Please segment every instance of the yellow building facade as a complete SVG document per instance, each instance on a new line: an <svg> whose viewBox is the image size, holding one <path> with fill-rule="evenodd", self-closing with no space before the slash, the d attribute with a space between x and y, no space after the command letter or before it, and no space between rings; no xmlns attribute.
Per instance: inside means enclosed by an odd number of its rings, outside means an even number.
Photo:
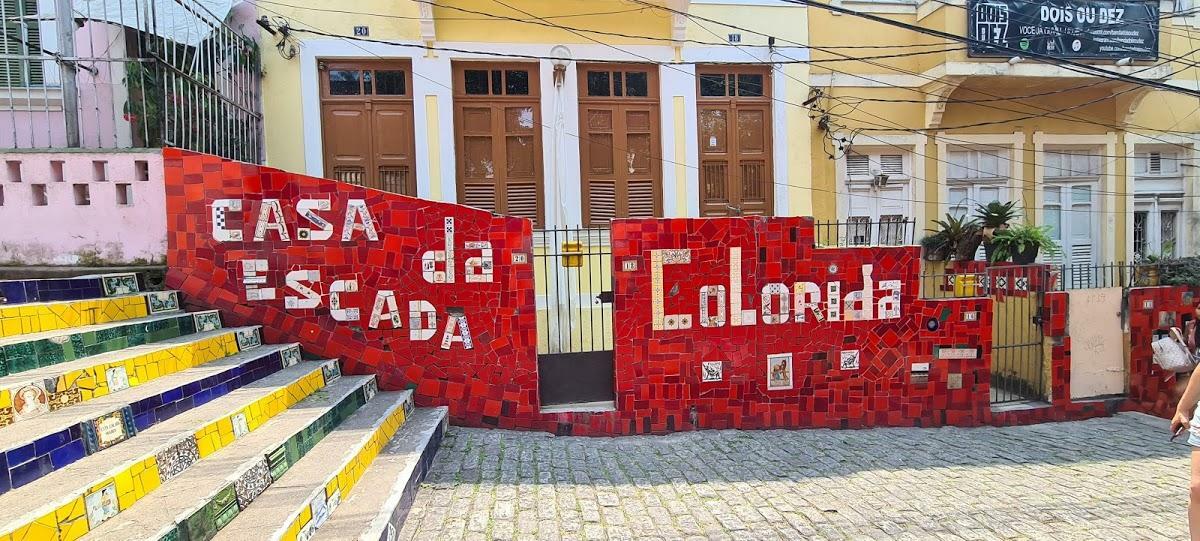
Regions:
<svg viewBox="0 0 1200 541"><path fill-rule="evenodd" d="M262 31L266 160L269 165L437 200L451 201L536 220L539 227L602 226L611 218L648 216L795 215L812 213L810 154L811 122L807 110L784 103L800 103L808 94L807 10L771 1L599 0L512 1L474 0L356 2L345 7L311 0L257 4L270 29Z"/></svg>
<svg viewBox="0 0 1200 541"><path fill-rule="evenodd" d="M1022 57L969 57L966 45L830 10L809 8L814 106L821 119L812 126L813 206L818 218L875 222L901 217L916 219L919 239L934 219L950 214L974 214L975 205L992 201L1016 201L1025 222L1048 226L1062 247L1061 263L1083 265L1133 260L1140 256L1197 253L1196 160L1198 98L1096 76ZM1197 84L1190 35L1200 18L1170 2L1161 2L1159 60L1110 59L1081 61L1116 72L1194 90ZM968 35L970 6L962 0L845 1L836 5L896 21L958 35Z"/></svg>

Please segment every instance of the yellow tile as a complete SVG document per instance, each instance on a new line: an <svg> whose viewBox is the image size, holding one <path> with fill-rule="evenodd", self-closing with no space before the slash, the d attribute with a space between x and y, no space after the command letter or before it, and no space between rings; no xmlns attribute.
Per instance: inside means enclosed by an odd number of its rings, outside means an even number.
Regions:
<svg viewBox="0 0 1200 541"><path fill-rule="evenodd" d="M58 526L55 520L55 511L48 514L29 524L17 529L12 536L14 541L50 541L57 540L58 536Z"/></svg>

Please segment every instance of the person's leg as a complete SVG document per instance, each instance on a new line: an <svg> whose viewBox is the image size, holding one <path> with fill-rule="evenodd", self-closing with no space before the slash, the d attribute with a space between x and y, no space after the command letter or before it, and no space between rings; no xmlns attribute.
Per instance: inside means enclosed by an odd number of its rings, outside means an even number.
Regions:
<svg viewBox="0 0 1200 541"><path fill-rule="evenodd" d="M1191 473L1189 489L1190 493L1188 509L1189 529L1191 541L1200 541L1200 448L1193 448L1191 455Z"/></svg>

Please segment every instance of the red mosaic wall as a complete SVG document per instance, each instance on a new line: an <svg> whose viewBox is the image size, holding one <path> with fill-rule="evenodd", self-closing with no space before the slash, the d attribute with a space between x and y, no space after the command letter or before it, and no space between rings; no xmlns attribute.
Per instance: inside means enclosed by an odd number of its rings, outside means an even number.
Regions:
<svg viewBox="0 0 1200 541"><path fill-rule="evenodd" d="M169 236L167 285L182 290L190 304L220 309L231 324L262 323L267 342L300 341L307 353L341 360L346 373L377 373L382 389L415 388L420 404L450 404L456 422L472 425L514 426L514 419L531 417L537 412L536 340L530 222L468 208L396 195L169 148L164 151ZM453 283L429 283L423 275L422 256L426 251L445 251L445 220L453 217L455 261ZM313 309L286 309L284 296L298 294L285 286L288 271L319 270L320 279L302 282L320 296L320 306ZM488 282L466 282L466 258L481 256L482 249L466 249L467 242L490 241L494 269ZM253 241L263 199L279 199L289 241L284 241L277 230L267 229L261 242ZM299 217L295 204L301 199L329 199L329 209L314 212L332 225L332 239L309 241L318 225ZM353 230L344 242L346 205L355 198L366 202L378 239L370 241L365 230ZM437 310L431 338L411 340L410 301L426 301ZM221 198L243 201L241 211L225 211L225 230L239 231L244 241L217 242L214 238L212 204ZM339 293L339 308L360 310L358 321L336 321L331 315L330 287L335 280L358 280L360 291ZM400 329L386 316L372 330L369 318L380 290L394 291ZM472 342L470 349L456 339L444 350L442 340L451 311L464 315ZM246 284L245 260L265 260L266 270L253 272L249 279L263 284ZM247 300L249 294L274 287L274 300ZM455 324L451 337L462 338L462 330ZM445 261L435 261L435 268L445 273ZM523 255L526 262L512 262Z"/></svg>
<svg viewBox="0 0 1200 541"><path fill-rule="evenodd" d="M622 220L612 226L616 300L615 304L618 408L641 432L691 428L693 411L698 427L713 428L923 426L946 424L967 425L987 422L991 307L989 299L929 301L918 299L919 250L915 248L814 249L811 218L734 218L708 219ZM863 265L871 265L874 312L879 312L878 300L892 293L883 281L896 280L900 287L898 318L846 321L847 312L863 304L834 303L841 317L832 315L828 301L828 283L839 282L842 299L864 287ZM794 293L796 283L815 283L822 301L823 321L810 309L798 323L794 294L788 297L793 306L786 321L768 325L767 318L781 316L778 294L765 314L760 294L775 283ZM700 299L701 286L724 286L727 296L723 325L703 327ZM791 354L792 372L787 389L768 389L768 357L777 354ZM934 348L974 349L980 353L976 359L938 359ZM702 364L706 361L722 363L722 379L703 382ZM740 288L742 310L749 310L749 322L733 325L735 289ZM859 367L844 370L841 364L842 351L858 352ZM663 321L656 330L654 308L656 288L661 288ZM664 260L660 283L655 285L651 268L657 252ZM717 300L707 299L709 318L720 314ZM927 375L913 372L927 362ZM740 267L731 278L731 260ZM925 326L930 320L937 322L933 331ZM730 251L741 249L735 260ZM966 321L972 311L976 321Z"/></svg>
<svg viewBox="0 0 1200 541"><path fill-rule="evenodd" d="M534 291L530 223L465 207L411 198L178 150L164 150L167 190L169 287L181 289L192 308L221 308L230 324L262 324L268 342L300 341L309 354L341 359L346 373L377 373L383 389L413 388L419 405L448 405L455 424L595 435L657 433L698 428L841 427L1010 424L1107 414L1104 404L1070 402L1070 337L1066 335L1066 293L1047 293L1045 319L1053 388L1050 407L992 414L989 401L992 302L988 299L919 300L917 248L814 249L812 220L805 218L768 218L619 220L612 227L615 310L616 412L541 414L538 406ZM1130 315L1134 346L1129 409L1165 411L1163 377L1149 363L1149 340L1162 309L1186 313L1181 288L1133 290ZM769 363L787 353L792 357L786 388L768 388ZM872 311L845 298L864 289L863 265L871 265ZM732 293L738 288L745 324L734 325ZM808 282L821 298L797 306L796 284L809 296ZM836 318L829 310L829 283L840 284ZM857 351L858 367L841 366L844 351ZM702 286L712 287L704 315L699 309ZM720 363L719 377L703 375L705 363ZM730 262L737 261L740 280L731 279ZM859 311L869 319L847 320L850 310ZM1139 310L1146 298L1156 301L1154 310ZM898 304L889 300L895 285L899 290ZM394 293L395 315L385 293ZM657 289L655 260L662 265ZM280 201L275 215L268 200Z"/></svg>
<svg viewBox="0 0 1200 541"><path fill-rule="evenodd" d="M1189 288L1181 286L1137 288L1130 290L1128 306L1130 334L1130 372L1128 400L1124 407L1129 410L1141 411L1165 417L1173 416L1178 397L1174 391L1177 379L1175 374L1162 371L1153 361L1151 343L1174 326L1183 327L1184 316L1192 316L1196 302L1200 300L1200 288Z"/></svg>

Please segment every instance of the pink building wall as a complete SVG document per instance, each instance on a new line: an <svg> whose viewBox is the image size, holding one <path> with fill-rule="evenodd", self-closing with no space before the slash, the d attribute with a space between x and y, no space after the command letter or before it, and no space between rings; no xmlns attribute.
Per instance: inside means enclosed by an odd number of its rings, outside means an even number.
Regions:
<svg viewBox="0 0 1200 541"><path fill-rule="evenodd" d="M38 153L34 152L11 152L0 155L0 264L55 265L149 262L165 259L166 235L162 157L158 150L131 151Z"/></svg>

